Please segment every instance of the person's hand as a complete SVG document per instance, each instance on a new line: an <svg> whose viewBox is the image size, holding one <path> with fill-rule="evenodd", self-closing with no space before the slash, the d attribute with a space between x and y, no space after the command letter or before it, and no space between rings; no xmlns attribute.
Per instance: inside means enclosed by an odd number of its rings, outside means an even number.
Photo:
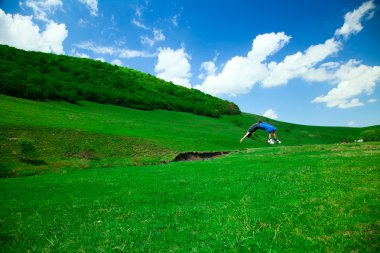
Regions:
<svg viewBox="0 0 380 253"><path fill-rule="evenodd" d="M244 139L243 137L240 141L241 144Z"/></svg>

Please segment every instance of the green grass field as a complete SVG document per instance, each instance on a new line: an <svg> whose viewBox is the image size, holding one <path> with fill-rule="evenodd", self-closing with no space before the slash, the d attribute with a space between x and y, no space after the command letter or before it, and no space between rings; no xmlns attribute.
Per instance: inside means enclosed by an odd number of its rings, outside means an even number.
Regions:
<svg viewBox="0 0 380 253"><path fill-rule="evenodd" d="M380 143L342 143L360 138L362 131L369 128L320 127L298 125L265 119L276 126L283 145L269 145L265 143L267 137L266 133L257 133L253 140L246 140L241 145L238 141L258 116L246 114L215 119L185 113L162 111L142 111L114 106L83 102L76 104L32 101L0 95L0 176L0 252L106 252L115 251L140 252L379 252L380 248L380 169ZM161 164L172 159L181 151L234 151L227 155L213 160L170 163ZM30 139L38 153L38 159L27 161L23 160L19 143L21 139Z"/></svg>
<svg viewBox="0 0 380 253"><path fill-rule="evenodd" d="M121 251L144 252L357 252L376 252L380 250L379 231L380 221L379 186L380 143L365 144L317 145L250 149L213 160L192 162L183 162L149 166L83 170L65 174L53 174L31 177L2 179L0 184L1 196L0 224L1 228L0 243L3 252L25 252L29 251L46 252L96 252Z"/></svg>
<svg viewBox="0 0 380 253"><path fill-rule="evenodd" d="M87 168L155 164L173 159L178 152L195 151L221 151L242 150L254 147L268 147L266 141L268 137L265 132L257 132L252 140L245 140L241 145L239 141L249 126L259 118L269 122L278 128L278 135L285 146L294 145L340 143L344 141L358 139L364 128L324 127L298 125L275 121L250 114L244 114L237 116L227 116L217 119L185 113L159 110L153 111L142 111L110 105L98 104L84 101L79 104L71 104L64 102L43 102L27 100L0 95L0 148L0 177L32 175L55 171L59 172ZM31 140L39 154L38 162L31 165L20 160L20 153L19 140L24 138Z"/></svg>

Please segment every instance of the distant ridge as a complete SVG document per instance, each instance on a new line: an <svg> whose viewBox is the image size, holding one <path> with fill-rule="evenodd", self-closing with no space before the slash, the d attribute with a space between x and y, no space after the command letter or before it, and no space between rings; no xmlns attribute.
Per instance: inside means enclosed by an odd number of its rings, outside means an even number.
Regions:
<svg viewBox="0 0 380 253"><path fill-rule="evenodd" d="M235 115L240 114L240 110L236 104L212 96L195 89L190 89L162 80L151 75L134 70L94 60L39 52L26 51L3 45L0 45L0 74L2 80L0 84L0 93L7 95L35 100L63 100L74 103L80 100L85 100L118 105L136 109L149 110L159 109L188 112L211 117L219 117L223 115Z"/></svg>

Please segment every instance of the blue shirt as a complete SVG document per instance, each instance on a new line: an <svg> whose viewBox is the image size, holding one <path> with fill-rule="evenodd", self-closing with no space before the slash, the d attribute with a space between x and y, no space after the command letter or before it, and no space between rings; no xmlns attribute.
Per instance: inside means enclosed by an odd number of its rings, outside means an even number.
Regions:
<svg viewBox="0 0 380 253"><path fill-rule="evenodd" d="M259 123L257 123L252 125L248 130L248 132L252 133L253 132L254 132L259 129L264 130L269 133L271 133L277 130L276 127L273 126L267 123L263 122Z"/></svg>

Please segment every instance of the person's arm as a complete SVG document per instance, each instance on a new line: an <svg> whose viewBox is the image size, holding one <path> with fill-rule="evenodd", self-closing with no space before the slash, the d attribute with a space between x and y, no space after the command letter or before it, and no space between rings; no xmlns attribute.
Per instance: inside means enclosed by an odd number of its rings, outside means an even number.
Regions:
<svg viewBox="0 0 380 253"><path fill-rule="evenodd" d="M251 133L249 132L248 132L241 138L240 143L242 143L245 138Z"/></svg>

